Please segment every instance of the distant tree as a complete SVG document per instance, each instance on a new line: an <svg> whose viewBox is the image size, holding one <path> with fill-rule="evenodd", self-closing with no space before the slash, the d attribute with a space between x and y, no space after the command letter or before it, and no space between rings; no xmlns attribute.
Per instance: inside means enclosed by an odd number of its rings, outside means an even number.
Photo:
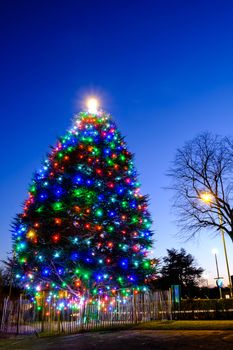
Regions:
<svg viewBox="0 0 233 350"><path fill-rule="evenodd" d="M2 294L3 288L5 283L4 282L4 277L3 268L0 268L0 294Z"/></svg>
<svg viewBox="0 0 233 350"><path fill-rule="evenodd" d="M178 225L180 226L182 235L185 234L189 238L204 228L209 228L217 230L223 229L230 237L233 241L233 165L233 143L232 139L226 137L222 137L208 133L203 133L185 144L182 148L178 149L172 166L168 174L171 178L171 183L169 187L174 193L174 197L173 206L178 218Z"/></svg>
<svg viewBox="0 0 233 350"><path fill-rule="evenodd" d="M194 297L197 291L200 279L202 274L204 270L200 267L196 266L195 258L191 254L187 254L185 249L181 248L180 251L174 249L167 249L167 256L163 257L158 282L158 287L163 289L167 289L171 287L171 285L181 285L182 296Z"/></svg>

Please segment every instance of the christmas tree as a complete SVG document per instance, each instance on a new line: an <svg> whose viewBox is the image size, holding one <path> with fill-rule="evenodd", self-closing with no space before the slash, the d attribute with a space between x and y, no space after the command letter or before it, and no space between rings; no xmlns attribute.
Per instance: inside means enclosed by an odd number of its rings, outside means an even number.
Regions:
<svg viewBox="0 0 233 350"><path fill-rule="evenodd" d="M17 268L16 277L21 285L31 294L44 290L58 292L65 289L71 296L97 296L115 292L127 288L134 290L140 290L144 288L146 280L151 272L151 265L147 255L152 243L151 221L147 206L147 197L140 194L140 185L137 180L137 175L133 163L132 155L128 150L125 142L110 115L91 107L88 112L81 112L75 119L72 127L65 136L60 138L42 165L41 169L34 175L29 191L29 196L24 205L23 213L19 214L14 221L13 242Z"/></svg>

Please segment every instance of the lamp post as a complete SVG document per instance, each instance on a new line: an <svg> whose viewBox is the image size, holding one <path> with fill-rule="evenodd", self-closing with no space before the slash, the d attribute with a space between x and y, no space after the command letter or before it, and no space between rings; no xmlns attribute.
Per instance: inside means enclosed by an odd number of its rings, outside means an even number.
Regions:
<svg viewBox="0 0 233 350"><path fill-rule="evenodd" d="M223 245L226 264L228 277L228 281L230 290L230 296L232 299L233 295L232 288L232 284L229 266L229 264L226 246L225 237L225 233L222 226L223 221L221 211L218 202L216 202L214 195L208 192L204 192L200 194L200 199L204 202L210 205L214 200L217 205L218 210L218 214L220 230L222 238Z"/></svg>
<svg viewBox="0 0 233 350"><path fill-rule="evenodd" d="M213 250L212 248L212 253L215 257L215 261L217 274L216 283L217 281L217 286L219 287L219 291L220 299L222 299L222 292L221 285L219 283L220 278L219 271L218 262L217 258L218 250L214 248Z"/></svg>
<svg viewBox="0 0 233 350"><path fill-rule="evenodd" d="M220 225L220 229L222 237L223 246L224 248L224 252L226 263L228 278L230 291L230 295L231 299L233 297L232 286L232 282L230 273L228 257L227 252L226 246L225 235L224 231L222 227L222 216L220 210L218 210L219 221Z"/></svg>

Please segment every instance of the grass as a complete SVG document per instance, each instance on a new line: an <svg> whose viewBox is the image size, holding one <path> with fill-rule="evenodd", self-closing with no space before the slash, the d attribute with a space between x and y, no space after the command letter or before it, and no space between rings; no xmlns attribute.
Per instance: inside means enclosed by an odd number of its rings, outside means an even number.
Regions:
<svg viewBox="0 0 233 350"><path fill-rule="evenodd" d="M153 321L139 324L133 327L133 329L142 330L233 330L233 320L181 320L179 321L176 320L172 321Z"/></svg>
<svg viewBox="0 0 233 350"><path fill-rule="evenodd" d="M233 330L233 320L174 320L170 321L153 321L142 323L136 324L114 325L107 327L99 327L87 330L83 330L78 332L74 332L73 334L81 333L86 332L107 332L127 330ZM21 335L17 336L0 334L0 350L2 344L6 338L29 338L34 336L25 336ZM71 335L72 333L61 333L57 334L53 333L45 333L45 332L38 335L40 338L47 337L54 337L67 335Z"/></svg>
<svg viewBox="0 0 233 350"><path fill-rule="evenodd" d="M112 325L108 327L105 326L101 327L91 328L88 330L82 330L78 332L74 332L74 334L80 333L93 332L106 332L128 330L233 330L233 320L181 320L183 321L176 320L171 321L154 321L142 323L136 324L138 325L132 324ZM41 337L48 336L49 334L43 333L38 335ZM59 335L64 335L64 333L60 333ZM54 336L54 334L51 335Z"/></svg>

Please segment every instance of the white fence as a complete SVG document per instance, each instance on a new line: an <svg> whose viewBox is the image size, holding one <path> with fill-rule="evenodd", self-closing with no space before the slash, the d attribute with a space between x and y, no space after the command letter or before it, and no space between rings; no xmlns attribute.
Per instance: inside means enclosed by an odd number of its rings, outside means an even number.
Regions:
<svg viewBox="0 0 233 350"><path fill-rule="evenodd" d="M103 329L107 328L116 327L154 320L164 320L171 319L171 300L169 291L156 291L154 292L141 293L125 297L119 294L115 296L100 300L93 300L90 302L77 305L71 303L67 305L62 300L47 298L42 299L36 303L22 297L18 300L13 301L5 297L0 313L1 324L0 333L28 334L40 334L38 333L53 334L65 333L67 334L79 332L85 330Z"/></svg>

